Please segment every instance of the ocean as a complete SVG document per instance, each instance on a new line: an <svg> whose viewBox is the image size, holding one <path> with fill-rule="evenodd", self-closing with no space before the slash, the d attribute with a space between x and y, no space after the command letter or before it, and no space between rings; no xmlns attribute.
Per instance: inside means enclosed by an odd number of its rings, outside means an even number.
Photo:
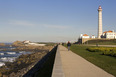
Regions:
<svg viewBox="0 0 116 77"><path fill-rule="evenodd" d="M11 47L10 45L6 47L1 46L3 47L0 46L0 67L6 64L4 63L7 62L12 62L21 55L24 54L31 54L31 52L23 51L13 51L11 50L15 48L16 47ZM1 49L3 48L7 49L4 51Z"/></svg>

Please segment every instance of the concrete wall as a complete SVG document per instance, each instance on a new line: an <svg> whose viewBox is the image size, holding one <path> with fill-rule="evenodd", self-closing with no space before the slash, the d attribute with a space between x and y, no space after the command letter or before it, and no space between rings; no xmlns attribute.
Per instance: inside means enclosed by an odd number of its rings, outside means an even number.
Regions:
<svg viewBox="0 0 116 77"><path fill-rule="evenodd" d="M53 68L52 77L65 77L64 74L62 67L61 58L59 50L59 45L56 52L56 55L55 60Z"/></svg>
<svg viewBox="0 0 116 77"><path fill-rule="evenodd" d="M86 41L93 40L110 40L112 39L104 38L100 38L102 39L96 38L83 38L79 40L81 44L85 43Z"/></svg>

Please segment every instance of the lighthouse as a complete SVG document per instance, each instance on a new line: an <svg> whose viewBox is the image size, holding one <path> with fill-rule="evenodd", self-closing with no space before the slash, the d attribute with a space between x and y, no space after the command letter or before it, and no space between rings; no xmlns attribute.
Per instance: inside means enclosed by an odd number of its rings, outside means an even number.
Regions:
<svg viewBox="0 0 116 77"><path fill-rule="evenodd" d="M98 38L101 38L102 32L102 8L103 7L99 6L98 11Z"/></svg>

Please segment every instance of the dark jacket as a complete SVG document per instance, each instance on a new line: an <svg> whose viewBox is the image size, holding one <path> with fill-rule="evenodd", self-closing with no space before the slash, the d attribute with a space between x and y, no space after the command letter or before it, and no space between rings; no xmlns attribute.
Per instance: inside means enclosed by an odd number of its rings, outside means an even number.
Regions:
<svg viewBox="0 0 116 77"><path fill-rule="evenodd" d="M67 46L71 46L71 43L67 43Z"/></svg>

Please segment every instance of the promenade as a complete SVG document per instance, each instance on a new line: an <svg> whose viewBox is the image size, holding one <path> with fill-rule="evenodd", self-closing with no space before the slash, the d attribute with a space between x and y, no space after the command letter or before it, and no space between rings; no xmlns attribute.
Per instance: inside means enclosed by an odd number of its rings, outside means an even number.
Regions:
<svg viewBox="0 0 116 77"><path fill-rule="evenodd" d="M63 73L63 76L61 77L114 77L114 76L106 72L100 68L94 65L83 58L76 54L71 51L68 51L68 49L61 45L58 46L58 51L56 51L60 53L60 55L61 61Z"/></svg>

